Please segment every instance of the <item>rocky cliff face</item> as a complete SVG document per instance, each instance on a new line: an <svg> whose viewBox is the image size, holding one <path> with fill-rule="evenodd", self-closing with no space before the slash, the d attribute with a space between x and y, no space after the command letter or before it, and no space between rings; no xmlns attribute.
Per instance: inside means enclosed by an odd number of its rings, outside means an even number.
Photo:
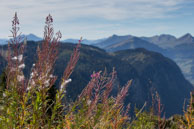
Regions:
<svg viewBox="0 0 194 129"><path fill-rule="evenodd" d="M158 53L151 52L144 49L137 49L133 50L128 50L116 52L116 56L122 60L126 61L136 69L138 73L140 81L141 85L135 85L130 88L131 97L128 99L133 102L137 99L138 102L141 102L142 100L150 102L150 97L152 97L148 94L151 89L155 89L159 94L161 98L162 103L164 104L164 108L167 116L180 112L181 112L183 106L184 98L188 98L189 96L189 92L194 89L193 88L190 83L186 80L185 79L178 66L171 60L165 57ZM138 93L138 89L142 89L140 90L139 91L145 91L143 92L139 92Z"/></svg>

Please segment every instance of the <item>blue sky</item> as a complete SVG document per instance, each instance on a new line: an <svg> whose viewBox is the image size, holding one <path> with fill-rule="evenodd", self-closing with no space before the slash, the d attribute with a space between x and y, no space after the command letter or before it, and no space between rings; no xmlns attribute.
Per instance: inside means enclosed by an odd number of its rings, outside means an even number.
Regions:
<svg viewBox="0 0 194 129"><path fill-rule="evenodd" d="M53 16L55 32L59 30L62 32L63 38L61 39L74 38L79 38L83 35L83 38L91 39L95 39L107 37L113 35L111 34L123 35L150 36L162 34L171 34L179 37L186 33L190 33L194 36L194 0L0 0L0 38L6 38L10 35L11 23L12 17L16 11L20 20L20 24L21 30L23 34L27 34L32 33L41 37L43 36L43 31L45 18L49 13Z"/></svg>

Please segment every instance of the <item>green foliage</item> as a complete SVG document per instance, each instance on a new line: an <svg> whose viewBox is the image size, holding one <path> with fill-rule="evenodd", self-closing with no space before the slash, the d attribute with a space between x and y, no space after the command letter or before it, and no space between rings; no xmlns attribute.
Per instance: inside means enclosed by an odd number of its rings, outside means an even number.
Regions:
<svg viewBox="0 0 194 129"><path fill-rule="evenodd" d="M134 120L132 124L132 127L130 128L135 129L152 129L154 128L157 121L157 117L155 116L150 112L145 111L141 113L137 116L137 120Z"/></svg>
<svg viewBox="0 0 194 129"><path fill-rule="evenodd" d="M193 98L194 95L192 91L190 95L191 96L189 104L187 107L187 110L184 111L184 115L183 119L178 120L180 121L180 122L183 126L184 127L190 129L190 128L194 128L194 105L193 107L194 103L194 96Z"/></svg>

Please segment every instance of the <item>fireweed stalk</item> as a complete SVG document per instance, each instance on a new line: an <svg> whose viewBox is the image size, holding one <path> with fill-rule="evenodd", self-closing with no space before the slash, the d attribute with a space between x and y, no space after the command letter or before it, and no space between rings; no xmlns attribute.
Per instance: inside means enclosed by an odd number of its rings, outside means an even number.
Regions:
<svg viewBox="0 0 194 129"><path fill-rule="evenodd" d="M65 124L66 122L67 127L72 128L70 127L77 128L115 128L113 129L127 127L127 121L129 121L129 117L128 110L124 111L123 106L123 99L121 98L125 97L129 87L131 83L131 81L128 82L122 89L118 94L119 95L115 98L110 96L116 76L116 72L113 68L113 72L109 75L108 76L106 72L103 73L100 71L91 75L91 80L82 92L79 97L77 101L72 104L69 111L66 115ZM126 92L122 91L126 90Z"/></svg>
<svg viewBox="0 0 194 129"><path fill-rule="evenodd" d="M8 43L8 51L7 62L7 66L5 70L6 76L6 89L3 94L3 97L1 101L2 104L0 112L1 112L1 126L4 127L4 126L8 128L15 128L17 124L18 125L22 124L23 122L24 114L23 110L19 110L24 108L22 106L24 101L23 97L25 93L25 84L26 86L25 78L23 74L23 70L25 67L23 56L25 45L25 43L21 44L20 43L22 39L19 32L20 28L19 27L19 20L16 12L13 18L11 33L11 39Z"/></svg>
<svg viewBox="0 0 194 129"><path fill-rule="evenodd" d="M49 93L48 92L50 88L54 85L57 78L53 73L53 69L57 58L58 52L59 42L62 36L60 32L56 32L56 37L54 37L53 20L52 16L49 14L46 19L44 30L44 38L42 43L37 48L37 60L32 66L30 76L29 78L24 77L23 70L25 67L23 54L26 43L21 43L22 39L19 32L19 20L16 13L12 22L12 38L8 46L8 55L7 60L8 64L6 68L6 74L7 78L6 83L6 89L1 100L0 115L0 128L76 128L120 128L127 127L129 123L129 119L128 110L124 110L123 101L126 96L132 81L130 81L119 91L117 96L113 97L110 95L116 78L116 72L113 68L113 72L109 75L105 72L100 71L91 75L91 80L75 102L65 102L66 88L67 84L72 82L70 77L78 61L80 54L80 50L82 38L79 41L73 52L61 79L55 98L52 100L48 100ZM47 114L48 110L51 110L51 115ZM49 102L53 102L50 105Z"/></svg>
<svg viewBox="0 0 194 129"><path fill-rule="evenodd" d="M25 93L24 92L25 86L25 78L22 71L25 66L23 58L24 49L25 47L25 43L21 44L20 43L22 39L20 35L22 34L20 33L19 32L20 29L19 24L19 20L17 16L17 14L16 12L12 22L12 28L11 33L13 34L9 37L13 38L8 43L8 53L7 62L8 62L6 70L7 76L7 89L9 89L13 87L21 94Z"/></svg>

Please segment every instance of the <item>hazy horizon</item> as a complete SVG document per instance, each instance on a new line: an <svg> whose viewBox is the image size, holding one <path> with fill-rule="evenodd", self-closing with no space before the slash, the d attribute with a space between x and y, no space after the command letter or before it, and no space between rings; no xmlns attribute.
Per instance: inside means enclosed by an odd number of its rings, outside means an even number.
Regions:
<svg viewBox="0 0 194 129"><path fill-rule="evenodd" d="M121 36L128 36L129 35L137 37L150 37L164 35L169 35L173 36L178 39L179 38L180 38L185 35L188 34L190 34L190 33L186 33L178 37L174 35L170 34L163 34L165 33L157 35L146 36L142 35L143 36L131 35L133 34L123 35L113 34L106 37L102 37L97 39L88 39L83 37L82 36L83 40L96 40L105 39L110 37L114 35ZM82 37L79 38L80 37L76 38L78 37L69 38L68 37L64 38L60 41L65 40L72 40L70 39L74 40L78 40ZM27 36L32 34L33 35L39 38L44 38L42 37L41 37L32 33L26 34L22 34L24 33L20 34L23 35ZM0 38L0 39L5 40L9 40L10 38L11 37L7 38ZM191 34L192 36L193 38L194 36L194 35Z"/></svg>

